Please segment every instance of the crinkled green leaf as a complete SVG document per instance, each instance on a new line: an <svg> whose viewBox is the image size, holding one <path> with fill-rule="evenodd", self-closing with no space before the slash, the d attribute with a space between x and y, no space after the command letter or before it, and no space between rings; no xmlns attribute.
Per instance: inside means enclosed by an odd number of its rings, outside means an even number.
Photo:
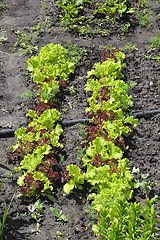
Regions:
<svg viewBox="0 0 160 240"><path fill-rule="evenodd" d="M41 172L35 171L33 176L35 180L40 181L44 184L44 188L43 188L42 192L44 192L48 189L50 189L52 192L53 188L54 187L52 187L50 182L47 177L48 176L46 176Z"/></svg>
<svg viewBox="0 0 160 240"><path fill-rule="evenodd" d="M18 129L15 131L15 137L18 139L23 139L24 140L26 135L27 129L27 128L22 127Z"/></svg>
<svg viewBox="0 0 160 240"><path fill-rule="evenodd" d="M62 133L63 133L63 129L62 129L61 125L57 124L56 126L50 134L49 137L51 141L51 143L53 146L63 148L63 146L60 142L59 144L59 138Z"/></svg>
<svg viewBox="0 0 160 240"><path fill-rule="evenodd" d="M74 188L82 189L81 183L82 184L84 184L84 180L85 174L80 172L81 171L80 168L79 169L76 165L70 164L72 165L68 165L66 169L69 171L69 175L71 178L71 180L67 183L65 184L63 188L64 192L67 192L65 193L70 194Z"/></svg>
<svg viewBox="0 0 160 240"><path fill-rule="evenodd" d="M60 118L61 114L58 110L54 109L47 109L40 115L41 116L34 119L33 120L33 121L29 123L29 126L34 127L35 127L36 130L44 129L48 130L53 128L55 124L56 121Z"/></svg>
<svg viewBox="0 0 160 240"><path fill-rule="evenodd" d="M45 155L49 154L51 147L50 145L44 144L43 146L39 146L34 150L32 154L27 154L21 162L20 165L21 165L21 169L26 169L27 171L32 173L42 161L42 160L44 156Z"/></svg>
<svg viewBox="0 0 160 240"><path fill-rule="evenodd" d="M101 154L103 160L105 161L109 159L118 159L122 158L123 152L119 147L116 147L114 143L110 141L108 141L101 137L97 137L92 143L91 142L88 148L87 147L86 153L83 157L82 159L85 165L90 162L94 158L96 154Z"/></svg>

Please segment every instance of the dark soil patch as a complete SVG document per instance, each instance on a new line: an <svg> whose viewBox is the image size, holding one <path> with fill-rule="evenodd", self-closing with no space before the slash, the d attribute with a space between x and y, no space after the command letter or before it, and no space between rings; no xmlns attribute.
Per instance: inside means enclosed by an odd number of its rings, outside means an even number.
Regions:
<svg viewBox="0 0 160 240"><path fill-rule="evenodd" d="M51 42L55 43L59 43L65 46L68 40L79 47L85 48L88 54L86 59L77 65L76 71L68 86L73 86L76 91L75 98L68 94L64 96L60 106L67 108L67 112L63 114L63 119L67 120L81 118L85 118L85 108L87 105L87 96L84 90L86 79L81 77L86 75L87 71L91 70L94 63L99 61L102 49L99 47L110 45L114 47L122 48L132 41L132 46L136 45L137 48L126 52L126 67L124 71L126 82L134 81L138 84L130 91L133 97L134 106L131 111L135 112L156 109L160 108L160 85L158 82L160 75L160 64L151 58L158 53L158 49L148 53L151 43L150 39L160 32L160 21L157 17L160 10L160 5L150 0L149 11L152 11L152 26L148 29L139 24L137 17L133 17L131 26L128 30L124 39L118 37L119 29L124 22L120 22L113 28L108 36L103 37L99 34L94 35L93 39L81 37L73 32L69 32L59 25L58 18L59 9L53 5L53 1L46 1L46 8L42 8L39 0L6 0L7 7L0 12L1 16L0 20L0 38L3 34L8 39L0 44L0 103L1 107L0 112L0 128L17 128L21 126L26 126L27 121L25 115L28 109L32 108L32 102L26 99L25 100L20 97L22 93L29 89L33 89L33 84L26 72L25 61L32 55L26 56L19 53L17 48L14 53L11 50L16 42L16 38L13 29L22 33L29 33L31 27L36 25L37 20L41 21L50 16L51 21L50 32L46 27L37 38L33 38L32 44L39 48ZM87 200L87 189L82 192L67 196L60 187L55 194L55 196L59 202L55 203L42 198L42 202L44 206L44 214L40 223L40 232L35 233L31 233L31 229L36 229L36 223L29 210L30 203L23 202L20 198L14 197L8 216L4 236L5 240L31 239L46 240L56 239L57 231L61 232L63 238L75 240L92 239L94 238L90 223L92 219L86 211L89 204ZM139 173L135 174L135 178L141 180L141 175L149 173L147 180L158 183L149 194L152 196L156 194L160 198L160 161L159 157L160 143L160 114L140 118L138 126L133 135L129 137L126 141L129 146L126 155L133 164L134 168L139 168ZM2 187L0 201L0 212L3 213L5 204L9 205L11 199L13 194L18 194L17 180L18 174L14 172L14 168L18 163L10 163L6 158L6 154L12 145L16 143L16 138L0 138L0 174L4 182ZM80 137L78 130L78 126L65 127L62 141L64 145L64 150L66 154L62 165L66 165L75 163L81 166L81 161L77 160L77 147ZM58 211L62 210L69 220L65 223L58 221L50 210L51 205ZM135 194L135 199L142 202L145 201L143 192L138 190ZM158 203L156 208L160 209L160 204ZM87 13L87 4L85 10ZM12 170L7 170L6 167Z"/></svg>

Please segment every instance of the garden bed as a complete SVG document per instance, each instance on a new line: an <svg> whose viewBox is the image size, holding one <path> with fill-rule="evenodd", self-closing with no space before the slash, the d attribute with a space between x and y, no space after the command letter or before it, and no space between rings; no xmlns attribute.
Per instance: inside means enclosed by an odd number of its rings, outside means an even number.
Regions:
<svg viewBox="0 0 160 240"><path fill-rule="evenodd" d="M85 85L87 81L86 75L93 67L94 63L101 61L101 52L110 47L121 49L125 54L125 59L126 67L123 69L124 79L127 84L137 83L130 91L134 105L130 110L131 113L156 109L160 108L160 84L158 83L160 74L160 63L152 57L159 55L160 45L156 44L151 48L152 38L159 34L160 21L158 17L160 5L157 1L149 1L148 12L153 12L150 16L150 20L144 19L139 19L137 15L132 14L130 19L131 25L124 33L124 25L128 20L128 16L117 21L116 25L111 25L109 34L102 34L102 31L89 31L88 36L75 32L75 28L69 31L59 24L60 7L54 4L53 1L16 1L12 0L10 1L3 1L5 7L1 7L0 38L0 87L1 121L0 125L1 129L27 127L27 119L25 115L33 105L32 96L23 94L27 91L34 89L34 85L26 69L25 62L33 55L39 52L40 48L49 43L62 44L65 48L78 46L69 51L74 55L77 50L82 57L76 64L75 72L70 77L68 85L68 89L64 91L58 106L62 114L62 119L66 120L86 118L85 109L88 105L87 101L88 95L85 91ZM19 173L15 172L14 168L19 166L19 161L8 161L6 155L10 150L11 146L16 144L16 138L0 138L0 153L1 157L0 168L0 173L3 180L0 201L1 205L0 210L2 214L6 205L8 206L14 193L15 194L6 221L4 235L4 239L68 239L94 239L94 235L92 231L93 218L87 211L91 203L87 200L88 192L87 184L84 189L68 195L64 192L62 186L56 189L54 196L58 201L54 202L43 196L40 201L43 205L43 212L41 212L41 219L39 229L37 231L37 223L32 214L35 198L33 202L27 202L15 196L19 195L17 181ZM146 115L139 118L138 125L129 138L126 138L126 144L129 148L125 153L125 157L129 158L131 169L140 169L134 175L136 179L145 184L152 185L152 190L149 189L148 196L152 197L156 195L160 198L159 184L159 167L160 113L150 115ZM65 127L61 141L64 145L62 167L72 164L76 164L82 168L82 161L77 158L78 152L77 148L81 138L78 125ZM144 203L146 198L146 192L142 189L136 189L134 196L134 200ZM52 213L50 207L53 207L59 214L61 210L68 220L68 222ZM96 23L102 16L97 14L92 24L92 28L96 27ZM90 14L88 3L85 3L85 14ZM27 35L32 36L28 43ZM157 210L159 210L160 204L156 203ZM148 174L147 178L142 178L144 174ZM130 6L132 5L132 1L128 1ZM38 25L42 25L40 29ZM159 239L158 235L155 239Z"/></svg>

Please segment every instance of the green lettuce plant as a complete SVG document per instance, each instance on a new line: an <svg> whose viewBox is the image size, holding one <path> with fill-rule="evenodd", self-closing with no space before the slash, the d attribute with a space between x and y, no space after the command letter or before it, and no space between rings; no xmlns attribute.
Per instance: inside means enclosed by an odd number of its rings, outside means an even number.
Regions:
<svg viewBox="0 0 160 240"><path fill-rule="evenodd" d="M114 143L110 141L108 141L101 137L97 137L93 142L89 144L89 146L86 151L86 153L83 157L82 159L85 165L95 158L96 155L100 154L101 158L101 161L103 161L109 164L110 160L112 162L114 158L115 162L116 160L121 158L123 154L122 150L118 147L116 147Z"/></svg>
<svg viewBox="0 0 160 240"><path fill-rule="evenodd" d="M81 172L80 168L75 165L71 164L72 165L68 165L66 169L69 171L69 177L71 180L64 185L63 190L68 194L70 194L74 188L82 189L84 188L80 185L84 184L85 173L81 173Z"/></svg>
<svg viewBox="0 0 160 240"><path fill-rule="evenodd" d="M61 44L57 44L51 43L41 48L39 54L36 56L32 56L26 63L28 71L30 72L34 82L37 84L38 90L39 88L38 94L41 98L41 101L47 103L52 97L52 100L59 91L60 83L61 79L65 82L67 82L70 74L74 72L75 67L74 62L70 61L70 59L68 55L68 50L64 48Z"/></svg>

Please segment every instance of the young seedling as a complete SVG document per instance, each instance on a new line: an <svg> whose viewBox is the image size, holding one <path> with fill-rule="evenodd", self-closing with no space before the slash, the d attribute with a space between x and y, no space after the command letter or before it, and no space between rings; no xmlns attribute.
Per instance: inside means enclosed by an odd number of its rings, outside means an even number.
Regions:
<svg viewBox="0 0 160 240"><path fill-rule="evenodd" d="M72 97L73 95L73 98L76 94L76 89L75 91L74 86L70 86L72 87L69 87L69 90Z"/></svg>
<svg viewBox="0 0 160 240"><path fill-rule="evenodd" d="M14 198L15 194L13 194L13 195L10 202L8 208L5 203L5 206L4 213L1 219L3 220L0 220L0 240L3 240L4 230L7 216L9 211L11 207L12 202ZM3 179L0 184L0 190L1 190L3 183Z"/></svg>
<svg viewBox="0 0 160 240"><path fill-rule="evenodd" d="M64 215L61 209L60 212L56 211L56 209L52 207L50 207L51 212L55 215L58 221L68 222L68 220L65 214Z"/></svg>
<svg viewBox="0 0 160 240"><path fill-rule="evenodd" d="M144 174L140 176L143 178L141 179L145 179L144 180L140 182L139 180L135 179L135 181L134 188L138 188L141 187L143 191L146 195L147 197L148 192L155 186L158 184L149 180L147 180L147 179L149 175L150 174Z"/></svg>
<svg viewBox="0 0 160 240"><path fill-rule="evenodd" d="M24 99L29 99L30 103L31 102L34 100L32 99L36 97L36 92L35 91L27 90L27 91L21 94L20 97Z"/></svg>
<svg viewBox="0 0 160 240"><path fill-rule="evenodd" d="M150 48L154 49L153 48L159 49L160 47L160 34L157 33L155 37L151 38L152 45L151 43Z"/></svg>
<svg viewBox="0 0 160 240"><path fill-rule="evenodd" d="M68 240L68 238L63 238L62 236L63 234L59 231L57 231L57 235L54 236L54 239L57 240Z"/></svg>
<svg viewBox="0 0 160 240"><path fill-rule="evenodd" d="M31 213L32 218L35 219L36 223L37 229L33 229L29 230L33 233L34 232L40 232L40 222L42 221L43 215L44 210L43 209L44 207L42 203L41 204L39 198L34 204L29 206L28 208Z"/></svg>
<svg viewBox="0 0 160 240"><path fill-rule="evenodd" d="M0 43L2 43L6 42L8 38L3 35L0 37Z"/></svg>

